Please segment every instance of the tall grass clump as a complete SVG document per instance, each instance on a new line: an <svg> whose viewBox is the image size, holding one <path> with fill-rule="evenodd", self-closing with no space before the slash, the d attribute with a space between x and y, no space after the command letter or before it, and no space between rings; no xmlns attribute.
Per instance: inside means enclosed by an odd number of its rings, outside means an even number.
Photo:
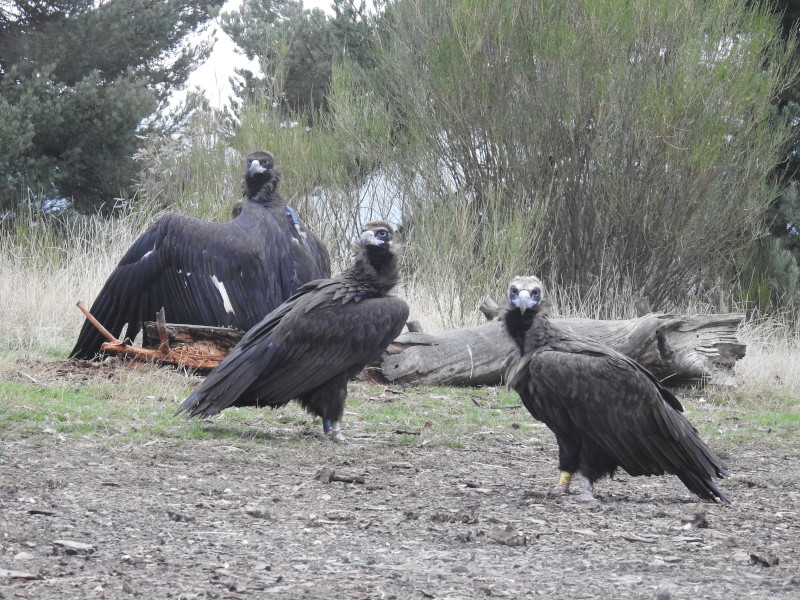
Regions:
<svg viewBox="0 0 800 600"><path fill-rule="evenodd" d="M800 411L800 327L793 315L778 312L768 315L752 314L740 327L739 340L747 346L746 356L737 362L736 367L737 379L743 387L745 393L774 395L774 390L781 389L781 394L788 398L796 411Z"/></svg>
<svg viewBox="0 0 800 600"><path fill-rule="evenodd" d="M148 206L214 221L229 221L233 205L242 198L242 177L244 170L244 159L250 150L243 153L231 147L225 132L225 121L215 112L209 110L196 112L187 126L186 134L178 137L152 137L147 139L135 156L141 167L137 188L137 201Z"/></svg>
<svg viewBox="0 0 800 600"><path fill-rule="evenodd" d="M0 306L0 351L20 351L59 355L69 351L85 318L75 305L79 299L89 306L122 255L155 217L152 212L123 210L116 218L75 216L55 217L32 213L17 220L13 229L0 236Z"/></svg>

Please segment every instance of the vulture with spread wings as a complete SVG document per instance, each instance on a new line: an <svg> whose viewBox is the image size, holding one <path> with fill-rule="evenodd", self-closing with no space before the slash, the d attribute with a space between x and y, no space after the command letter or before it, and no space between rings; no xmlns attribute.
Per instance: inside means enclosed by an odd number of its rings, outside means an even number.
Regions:
<svg viewBox="0 0 800 600"><path fill-rule="evenodd" d="M567 494L571 476L578 471L585 477L585 486L580 499L591 500L595 481L605 476L612 476L620 467L633 476L675 474L691 492L705 500L729 502L713 479L729 475L726 463L704 444L697 431L684 416L681 404L650 372L633 360L607 346L581 337L557 326L549 320L541 282L535 277L516 277L511 281L508 292L508 306L502 317L505 330L517 347L509 363L506 375L507 384L517 391L529 412L554 432L558 443L561 478L554 494Z"/></svg>
<svg viewBox="0 0 800 600"><path fill-rule="evenodd" d="M408 317L408 307L404 301L388 294L399 281L399 257L392 227L385 221L368 222L362 230L353 265L336 278L310 281L248 332L231 352L183 403L176 413L208 417L232 406L283 406L295 398L309 412L322 418L325 433L335 440L341 439L340 422L344 411L348 381L382 353L401 331Z"/></svg>
<svg viewBox="0 0 800 600"><path fill-rule="evenodd" d="M330 277L330 257L322 242L301 224L294 210L287 206L277 189L281 173L270 152L256 151L247 156L244 178L244 201L235 208L232 221L216 223L176 214L167 215L159 219L134 242L105 283L90 309L93 316L116 338L127 324L126 337L134 339L146 321L155 321L157 312L163 307L167 321L174 323L228 327L248 330L308 280ZM97 355L105 338L86 320L69 357L91 359Z"/></svg>

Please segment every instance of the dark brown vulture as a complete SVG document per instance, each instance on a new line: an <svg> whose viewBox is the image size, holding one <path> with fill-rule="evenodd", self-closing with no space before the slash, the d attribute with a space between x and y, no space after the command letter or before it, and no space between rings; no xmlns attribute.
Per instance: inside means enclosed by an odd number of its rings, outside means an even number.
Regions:
<svg viewBox="0 0 800 600"><path fill-rule="evenodd" d="M146 321L155 321L156 314L163 306L167 321L174 323L229 327L247 331L309 280L330 277L330 260L327 250L318 238L305 228L277 191L280 175L272 154L263 150L247 155L243 186L245 199L234 210L234 219L224 223L215 223L176 214L167 215L159 219L134 242L109 277L89 310L111 334L118 337L127 323L126 338L134 339ZM87 359L96 357L105 338L87 320L69 357Z"/></svg>
<svg viewBox="0 0 800 600"><path fill-rule="evenodd" d="M404 301L388 294L399 281L399 258L392 227L383 220L364 225L353 265L338 277L309 282L248 332L231 352L183 403L176 413L208 417L232 406L283 406L295 398L309 412L322 418L325 433L335 440L341 440L340 423L344 411L348 380L377 358L400 333L408 317L408 307Z"/></svg>
<svg viewBox="0 0 800 600"><path fill-rule="evenodd" d="M585 477L585 486L580 498L592 501L594 482L605 476L612 476L619 466L632 476L675 474L693 494L705 500L729 501L712 479L729 475L726 464L702 442L696 430L682 414L683 408L675 396L663 387L651 373L632 359L602 344L580 337L549 321L542 283L535 277L516 277L511 281L508 292L508 306L503 315L503 326L516 345L506 371L507 385L516 390L529 412L554 432L558 443L561 478L554 494L567 494L572 473L579 472Z"/></svg>

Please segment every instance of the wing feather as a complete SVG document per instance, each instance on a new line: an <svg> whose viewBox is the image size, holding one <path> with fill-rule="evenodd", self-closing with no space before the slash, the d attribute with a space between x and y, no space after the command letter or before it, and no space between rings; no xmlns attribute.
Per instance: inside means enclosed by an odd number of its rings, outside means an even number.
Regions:
<svg viewBox="0 0 800 600"><path fill-rule="evenodd" d="M298 292L248 332L230 354L183 403L178 412L210 416L232 405L282 405L318 387L333 377L370 362L400 333L408 315L407 305L396 297L369 298L357 303L332 299L338 289L337 280L322 280L304 285Z"/></svg>
<svg viewBox="0 0 800 600"><path fill-rule="evenodd" d="M632 475L657 475L676 472L691 466L707 473L709 466L695 454L705 447L688 421L674 409L652 380L650 374L630 359L612 352L600 352L597 347L590 347L581 353L579 345L573 344L565 351L538 351L530 356L529 371L536 402L535 411L546 424L550 420L564 420L560 413L567 414L571 423L563 425L566 429L573 425L617 460L622 468Z"/></svg>
<svg viewBox="0 0 800 600"><path fill-rule="evenodd" d="M168 215L155 222L131 245L107 280L91 307L91 312L115 337L119 337L127 323L130 337L140 331L143 320L151 320L163 306L167 320L176 323L226 326L248 330L292 293L293 266L290 251L291 239L283 220L277 221L269 211L252 203L247 203L237 220L226 223L213 223L179 215ZM91 359L99 350L104 338L86 321L70 356Z"/></svg>

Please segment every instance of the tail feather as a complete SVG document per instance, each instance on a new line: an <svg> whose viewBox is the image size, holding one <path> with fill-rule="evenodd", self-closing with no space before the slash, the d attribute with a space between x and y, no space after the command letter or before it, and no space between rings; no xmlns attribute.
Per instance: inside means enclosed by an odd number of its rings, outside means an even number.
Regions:
<svg viewBox="0 0 800 600"><path fill-rule="evenodd" d="M688 489L702 499L710 501L720 501L724 503L730 504L730 500L727 497L711 479L698 476L695 472L686 470L675 473Z"/></svg>

